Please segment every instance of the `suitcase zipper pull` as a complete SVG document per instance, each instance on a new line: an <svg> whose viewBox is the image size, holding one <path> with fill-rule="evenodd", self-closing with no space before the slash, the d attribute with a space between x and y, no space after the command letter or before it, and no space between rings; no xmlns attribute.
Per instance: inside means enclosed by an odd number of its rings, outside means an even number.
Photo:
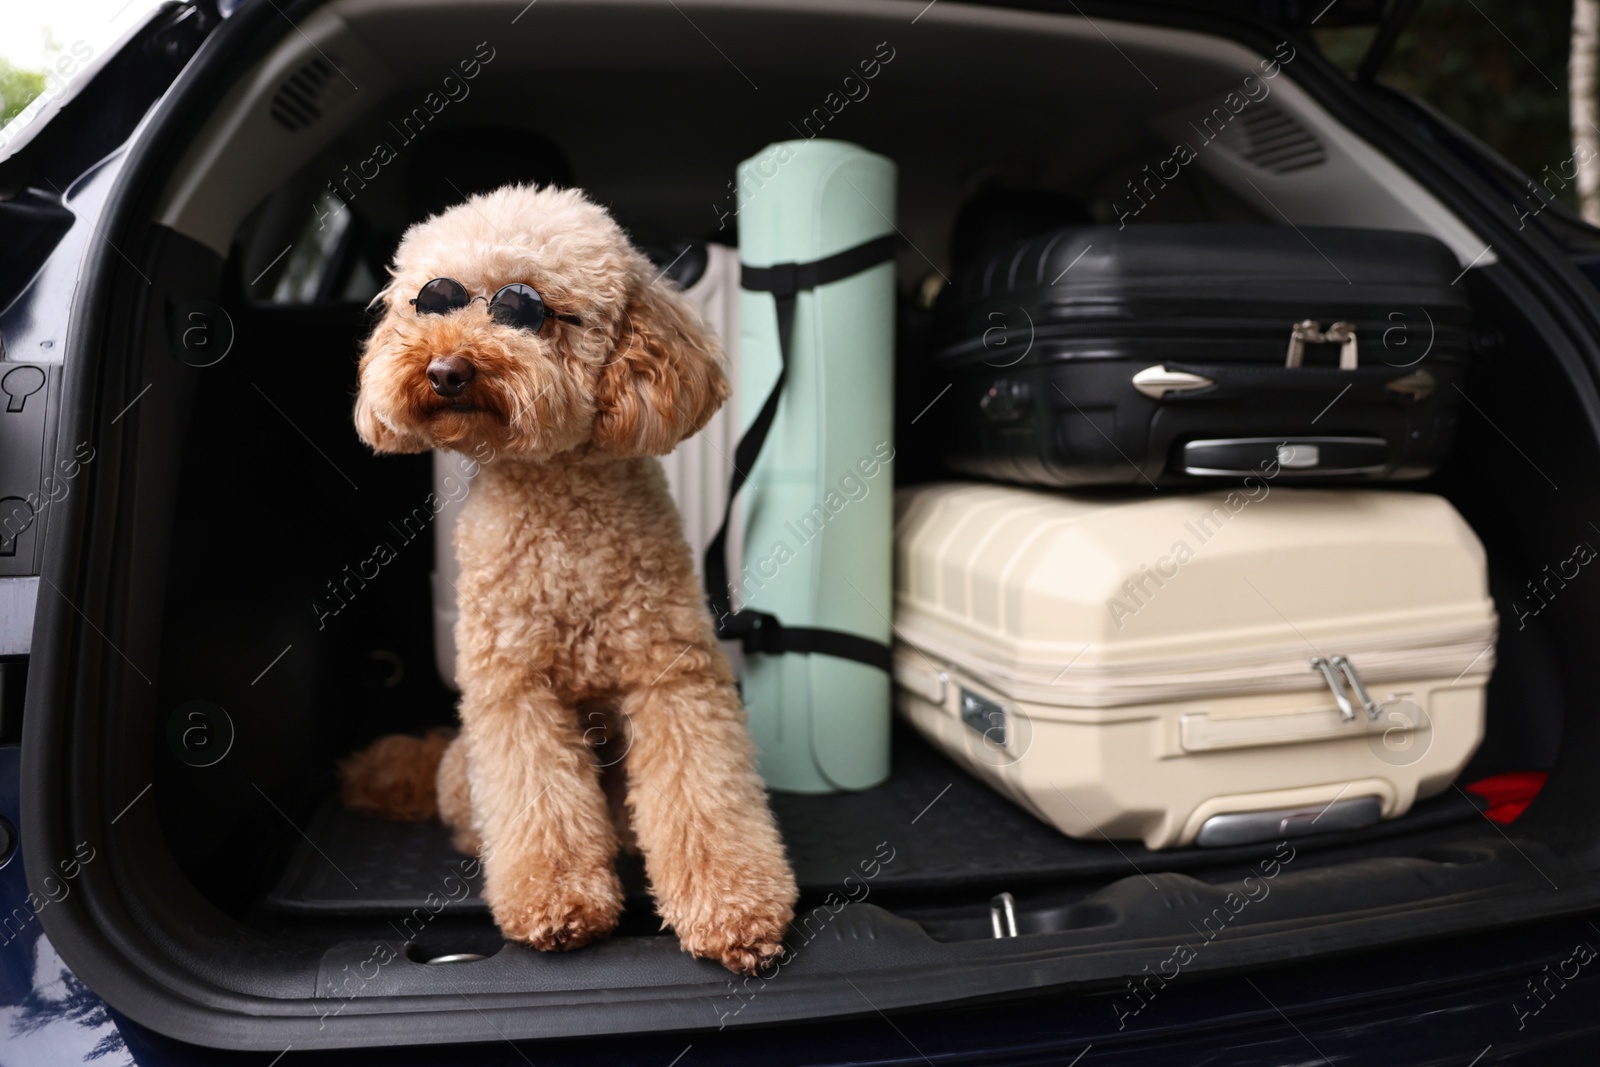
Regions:
<svg viewBox="0 0 1600 1067"><path fill-rule="evenodd" d="M1320 671L1337 703L1342 721L1348 722L1356 719L1356 713L1346 694L1338 672L1330 659L1318 656L1310 660L1311 669ZM1344 657L1335 657L1336 660Z"/></svg>
<svg viewBox="0 0 1600 1067"><path fill-rule="evenodd" d="M1321 673L1337 703L1342 721L1349 722L1357 718L1355 708L1346 692L1346 687L1366 712L1371 720L1376 721L1382 710L1381 706L1370 697L1354 665L1343 654L1325 658L1320 656L1311 658L1310 666Z"/></svg>
<svg viewBox="0 0 1600 1067"><path fill-rule="evenodd" d="M1336 342L1341 344L1339 366L1340 370L1353 370L1358 368L1358 358L1356 328L1354 324L1346 321L1335 321L1322 336L1326 342L1332 343Z"/></svg>
<svg viewBox="0 0 1600 1067"><path fill-rule="evenodd" d="M1353 370L1358 368L1358 349L1355 324L1345 321L1336 321L1324 332L1315 320L1307 319L1293 325L1285 360L1285 368L1300 368L1303 364L1304 346L1309 343L1341 343L1339 366L1340 370Z"/></svg>
<svg viewBox="0 0 1600 1067"><path fill-rule="evenodd" d="M1354 665L1343 654L1332 657L1333 664L1345 678L1352 692L1373 721L1377 721L1382 707L1370 697Z"/></svg>
<svg viewBox="0 0 1600 1067"><path fill-rule="evenodd" d="M1325 339L1317 322L1308 318L1292 326L1290 339L1286 355L1285 368L1297 368L1302 367L1305 343L1321 343Z"/></svg>

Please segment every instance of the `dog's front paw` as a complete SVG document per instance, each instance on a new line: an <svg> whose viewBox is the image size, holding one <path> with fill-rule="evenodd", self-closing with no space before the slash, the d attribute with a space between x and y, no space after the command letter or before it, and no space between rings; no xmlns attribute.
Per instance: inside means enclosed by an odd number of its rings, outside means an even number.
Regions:
<svg viewBox="0 0 1600 1067"><path fill-rule="evenodd" d="M787 951L785 944L798 895L796 883L769 818L741 838L750 844L739 851L726 850L695 861L675 852L647 854L658 912L675 931L682 947L696 957L714 960L738 974L755 975L777 964Z"/></svg>
<svg viewBox="0 0 1600 1067"><path fill-rule="evenodd" d="M529 944L542 951L568 951L607 937L616 926L623 906L623 892L613 870L585 872L527 867L491 873L485 893L493 917L506 938Z"/></svg>
<svg viewBox="0 0 1600 1067"><path fill-rule="evenodd" d="M721 902L706 920L681 923L675 927L681 946L695 956L715 960L734 973L753 976L773 966L788 951L783 940L793 916L792 908L788 904L752 899L736 899Z"/></svg>

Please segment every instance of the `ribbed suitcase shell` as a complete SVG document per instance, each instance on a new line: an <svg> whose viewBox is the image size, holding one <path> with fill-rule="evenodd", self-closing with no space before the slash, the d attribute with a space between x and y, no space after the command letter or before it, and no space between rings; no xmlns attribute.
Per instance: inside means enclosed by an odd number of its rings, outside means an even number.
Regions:
<svg viewBox="0 0 1600 1067"><path fill-rule="evenodd" d="M1493 665L1497 618L1488 592L1484 551L1466 522L1440 497L1405 492L1292 490L1262 481L1235 490L1147 497L1094 497L968 483L925 486L896 494L896 704L919 730L999 791L1072 837L1140 838L1151 849L1192 843L1213 816L1301 808L1315 815L1335 801L1374 797L1388 819L1449 785L1483 737L1483 689ZM1347 655L1379 710L1344 719L1329 685L1310 660Z"/></svg>
<svg viewBox="0 0 1600 1067"><path fill-rule="evenodd" d="M1235 224L1074 227L1040 235L962 273L940 298L929 374L953 384L949 396L929 410L942 459L955 471L1002 480L1063 487L1122 484L1199 486L1236 476L1212 473L1220 451L1204 442L1244 441L1225 468L1251 470L1298 440L1301 460L1318 456L1303 445L1316 442L1321 462L1283 470L1282 480L1408 480L1430 475L1452 448L1461 397L1458 384L1471 346L1470 312L1455 256L1442 243L1424 234L1342 228L1294 228ZM1338 366L1337 344L1308 343L1300 367L1285 367L1295 326L1309 319L1313 337L1341 322L1353 327L1356 368ZM1161 370L1186 374L1200 384L1154 396L1136 386L1135 375ZM1198 440L1202 458L1190 462L1186 448Z"/></svg>

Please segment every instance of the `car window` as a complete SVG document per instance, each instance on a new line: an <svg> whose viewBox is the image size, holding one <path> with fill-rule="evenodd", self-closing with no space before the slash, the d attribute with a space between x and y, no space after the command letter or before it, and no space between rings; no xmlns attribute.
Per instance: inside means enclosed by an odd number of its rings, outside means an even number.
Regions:
<svg viewBox="0 0 1600 1067"><path fill-rule="evenodd" d="M1423 101L1477 137L1546 189L1555 203L1577 208L1576 177L1580 159L1588 160L1588 149L1575 149L1569 118L1569 57L1573 32L1573 0L1423 0L1397 39L1394 48L1377 73L1377 81ZM1372 26L1318 30L1317 40L1327 58L1354 74L1377 32ZM1587 165L1600 167L1600 158Z"/></svg>
<svg viewBox="0 0 1600 1067"><path fill-rule="evenodd" d="M304 210L305 194L291 186L262 205L240 230L238 252L245 266L244 294L255 302L285 305L368 303L380 289L386 260L394 242L379 235L329 189L310 197L310 211Z"/></svg>
<svg viewBox="0 0 1600 1067"><path fill-rule="evenodd" d="M100 58L119 47L119 39L148 19L161 0L130 0L97 10L90 4L48 4L28 3L0 4L0 157L4 156L12 144L87 72Z"/></svg>
<svg viewBox="0 0 1600 1067"><path fill-rule="evenodd" d="M317 206L285 254L285 265L272 290L271 300L276 303L315 303L323 299L341 246L350 230L352 215L331 191L325 191L319 195Z"/></svg>

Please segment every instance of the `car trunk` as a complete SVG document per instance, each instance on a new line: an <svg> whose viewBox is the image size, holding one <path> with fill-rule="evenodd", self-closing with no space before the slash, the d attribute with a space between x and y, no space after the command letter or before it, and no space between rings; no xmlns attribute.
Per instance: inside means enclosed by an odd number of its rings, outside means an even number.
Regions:
<svg viewBox="0 0 1600 1067"><path fill-rule="evenodd" d="M334 764L377 735L449 724L454 697L435 672L429 584L435 527L401 527L433 488L427 456L373 457L349 426L355 355L369 321L357 282L279 281L321 229L317 197L333 184L349 202L354 235L317 263L381 248L406 222L404 157L370 177L373 144L467 56L483 65L469 95L439 111L453 125L535 127L567 152L578 182L622 214L685 237L731 240L729 180L737 162L806 121L896 160L900 168L901 485L935 475L911 416L941 391L916 358L923 280L950 272L948 232L962 201L985 177L1067 191L1114 220L1143 164L1169 155L1172 117L1225 94L1284 38L1247 34L1249 48L1200 31L954 5L741 5L393 4L365 1L293 9L295 24L248 8L209 43L139 147L113 200L119 256L102 248L74 325L58 448L92 440L97 451L46 559L25 721L25 855L34 878L79 841L104 843L105 861L84 865L80 892L40 917L65 960L115 1008L160 1031L200 1043L269 1049L482 1040L485 1018L506 1038L738 1027L1068 989L1117 993L1120 1015L1141 1006L1183 942L1183 974L1238 970L1503 924L1594 905L1598 736L1586 693L1591 646L1600 635L1600 578L1560 570L1580 543L1600 544L1595 483L1600 444L1586 304L1560 266L1513 251L1457 197L1458 218L1334 119L1332 76L1301 45L1267 97L1319 145L1331 177L1262 167L1247 173L1275 194L1252 203L1234 175L1252 149L1246 138L1143 199L1142 221L1295 221L1431 229L1472 265L1460 279L1475 305L1476 352L1455 456L1420 489L1448 496L1485 542L1502 629L1483 745L1457 785L1380 827L1253 846L1150 852L1130 842L1066 839L1002 799L897 724L889 782L859 793L772 797L802 889L789 963L763 981L688 958L652 912L639 864L621 860L628 910L609 942L559 956L502 941L479 897L475 871L436 824L382 824L340 809ZM1550 770L1547 789L1512 826L1492 824L1462 785L1492 773ZM332 613L316 608L382 540L399 550ZM842 81L883 43L893 52L862 96ZM222 358L184 339L193 323L232 337Z"/></svg>

